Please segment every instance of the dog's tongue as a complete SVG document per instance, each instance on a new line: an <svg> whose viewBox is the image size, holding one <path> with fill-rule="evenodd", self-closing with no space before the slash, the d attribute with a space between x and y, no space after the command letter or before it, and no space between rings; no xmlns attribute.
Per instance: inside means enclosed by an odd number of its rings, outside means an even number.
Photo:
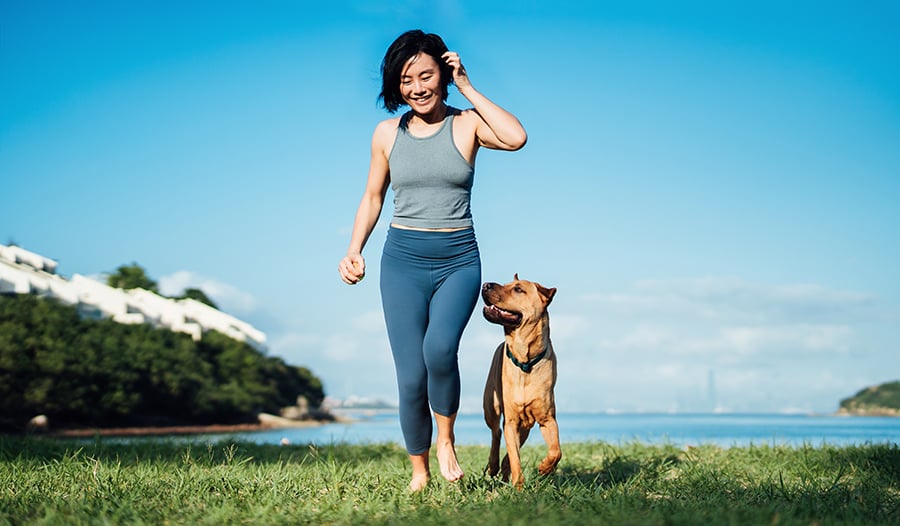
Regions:
<svg viewBox="0 0 900 526"><path fill-rule="evenodd" d="M511 313L500 308L495 305L489 305L485 307L485 309L499 316L509 316Z"/></svg>
<svg viewBox="0 0 900 526"><path fill-rule="evenodd" d="M520 320L520 315L500 308L495 305L486 305L483 312L484 316L491 322L505 324L517 324Z"/></svg>

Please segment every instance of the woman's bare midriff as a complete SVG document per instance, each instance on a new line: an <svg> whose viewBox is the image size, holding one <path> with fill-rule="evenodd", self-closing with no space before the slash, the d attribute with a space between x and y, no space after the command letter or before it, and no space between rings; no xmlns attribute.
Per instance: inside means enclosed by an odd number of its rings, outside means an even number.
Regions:
<svg viewBox="0 0 900 526"><path fill-rule="evenodd" d="M425 228L413 227L401 225L395 223L391 223L390 227L406 230L420 231L429 232L452 232L465 230L473 228L469 226L465 227L443 228Z"/></svg>

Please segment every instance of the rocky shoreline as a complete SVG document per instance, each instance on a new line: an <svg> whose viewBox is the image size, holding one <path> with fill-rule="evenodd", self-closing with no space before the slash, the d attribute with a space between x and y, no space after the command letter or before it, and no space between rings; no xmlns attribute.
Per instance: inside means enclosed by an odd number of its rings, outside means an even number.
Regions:
<svg viewBox="0 0 900 526"><path fill-rule="evenodd" d="M835 414L838 416L867 416L890 417L900 417L900 410L889 408L858 408L852 409L840 408Z"/></svg>
<svg viewBox="0 0 900 526"><path fill-rule="evenodd" d="M48 431L46 436L69 438L87 438L96 436L117 437L126 437L204 434L212 434L262 431L276 429L304 427L314 427L329 423L340 422L349 422L349 419L338 417L331 420L295 420L261 412L258 416L259 423L228 424L162 426L107 428L77 428Z"/></svg>

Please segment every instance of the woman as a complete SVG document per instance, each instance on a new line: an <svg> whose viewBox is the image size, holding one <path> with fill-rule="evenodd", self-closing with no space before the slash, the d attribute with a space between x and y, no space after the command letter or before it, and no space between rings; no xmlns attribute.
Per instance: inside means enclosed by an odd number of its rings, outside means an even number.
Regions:
<svg viewBox="0 0 900 526"><path fill-rule="evenodd" d="M345 283L358 284L365 274L365 261L361 254L381 212L388 185L394 189L394 213L382 254L380 283L384 315L398 379L400 423L412 467L411 491L423 489L430 477L429 455L432 435L431 407L438 430L436 454L443 478L454 482L463 476L454 448L454 425L461 395L457 355L460 338L477 302L481 281L481 263L470 211L470 198L476 153L480 147L512 151L522 148L528 136L517 118L490 101L473 87L457 53L449 51L440 36L413 29L398 37L389 47L381 64L382 88L379 98L391 114L404 104L410 110L401 116L378 123L373 134L368 181L356 215L347 255L339 263L340 275ZM460 111L445 104L451 82L474 108Z"/></svg>

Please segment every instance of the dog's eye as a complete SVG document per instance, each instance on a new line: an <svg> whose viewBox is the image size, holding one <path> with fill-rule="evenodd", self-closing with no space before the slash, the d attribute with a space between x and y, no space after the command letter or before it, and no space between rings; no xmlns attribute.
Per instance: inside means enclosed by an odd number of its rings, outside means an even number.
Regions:
<svg viewBox="0 0 900 526"><path fill-rule="evenodd" d="M514 287L514 291L517 293L525 293L524 289L523 289L518 285Z"/></svg>

